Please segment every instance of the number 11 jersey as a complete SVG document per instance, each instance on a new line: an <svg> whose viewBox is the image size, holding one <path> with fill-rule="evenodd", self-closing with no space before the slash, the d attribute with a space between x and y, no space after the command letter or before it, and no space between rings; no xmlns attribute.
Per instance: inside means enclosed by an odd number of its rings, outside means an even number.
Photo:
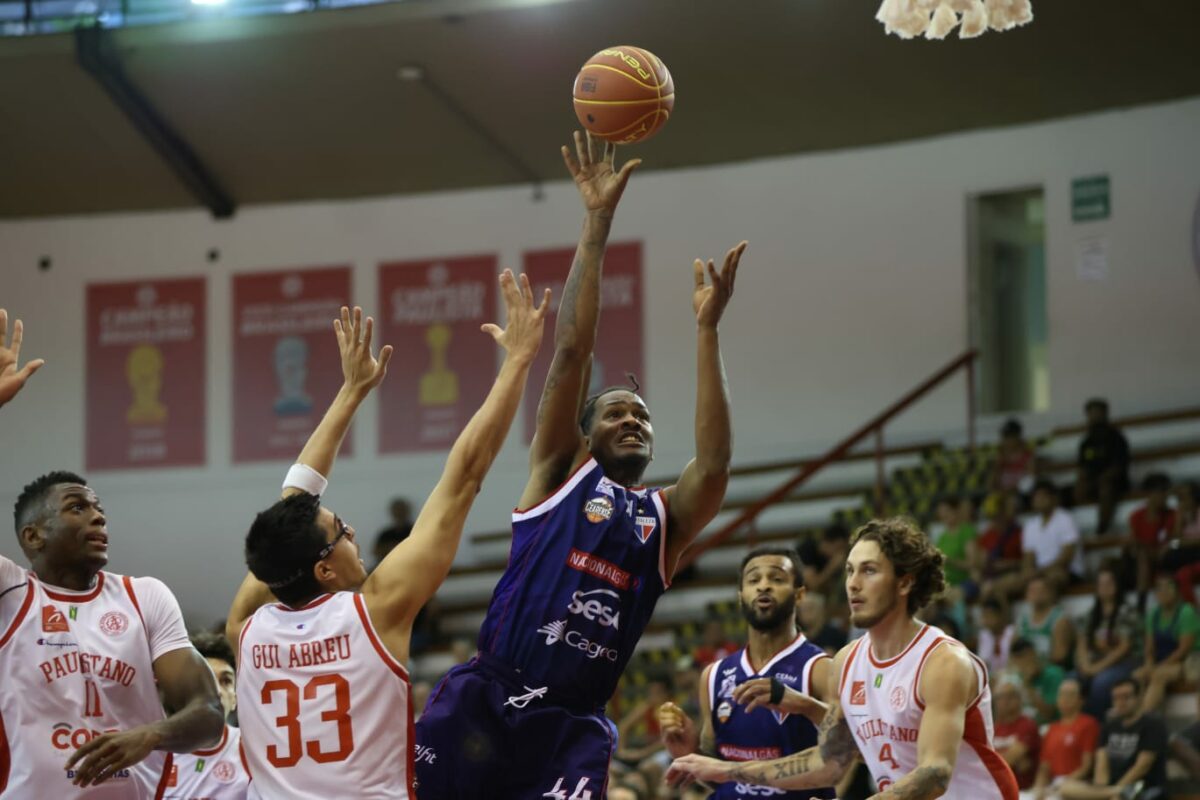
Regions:
<svg viewBox="0 0 1200 800"><path fill-rule="evenodd" d="M325 594L297 610L277 603L261 607L246 624L241 635L237 686L244 761L251 778L249 798L304 800L326 800L331 797L380 798L412 798L412 712L407 671L383 646L371 623L363 597L355 592Z"/></svg>

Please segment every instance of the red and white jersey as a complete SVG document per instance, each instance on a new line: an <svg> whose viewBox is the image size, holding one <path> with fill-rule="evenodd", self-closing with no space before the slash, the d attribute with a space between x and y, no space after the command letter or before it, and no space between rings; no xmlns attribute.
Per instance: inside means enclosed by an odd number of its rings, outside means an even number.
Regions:
<svg viewBox="0 0 1200 800"><path fill-rule="evenodd" d="M226 725L221 741L212 749L196 751L189 754L177 754L171 767L163 800L245 800L248 790L249 776L242 762L240 749L241 735L239 728Z"/></svg>
<svg viewBox="0 0 1200 800"><path fill-rule="evenodd" d="M917 768L918 737L925 706L920 690L921 671L928 657L938 647L964 647L935 626L924 625L901 654L883 662L874 656L869 632L854 643L846 658L840 678L839 698L843 715L855 739L864 761L882 792ZM1018 800L1018 787L1012 772L993 746L993 724L986 666L976 655L968 654L977 674L978 695L967 710L963 738L958 750L957 760L945 797L976 800Z"/></svg>
<svg viewBox="0 0 1200 800"><path fill-rule="evenodd" d="M414 735L409 683L406 669L384 648L370 620L363 596L352 591L324 595L297 610L278 603L261 607L247 622L241 634L237 688L243 752L251 780L249 797L276 800L326 800L333 797L376 798L410 798L412 794Z"/></svg>
<svg viewBox="0 0 1200 800"><path fill-rule="evenodd" d="M153 661L167 652L191 647L177 603L168 588L155 578L131 578L107 572L98 573L94 588L81 593L47 585L9 559L0 557L0 630L0 797L6 798L115 798L145 800L161 798L172 755L158 751L97 787L81 789L71 785L75 773L64 768L73 751L103 732L122 731L165 718L153 672Z"/></svg>

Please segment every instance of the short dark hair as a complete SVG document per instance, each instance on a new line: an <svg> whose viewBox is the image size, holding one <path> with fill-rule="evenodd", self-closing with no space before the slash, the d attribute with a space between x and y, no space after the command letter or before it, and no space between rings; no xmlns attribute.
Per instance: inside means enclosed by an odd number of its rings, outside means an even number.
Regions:
<svg viewBox="0 0 1200 800"><path fill-rule="evenodd" d="M834 541L848 541L850 536L850 531L845 525L839 522L834 522L823 529L822 534L823 541L831 542Z"/></svg>
<svg viewBox="0 0 1200 800"><path fill-rule="evenodd" d="M74 484L87 486L86 480L77 474L67 471L53 471L39 477L24 487L14 506L14 516L15 530L18 536L23 528L39 518L54 486L64 484Z"/></svg>
<svg viewBox="0 0 1200 800"><path fill-rule="evenodd" d="M1109 409L1109 405L1107 400L1103 398L1094 397L1087 400L1084 406L1085 413L1093 408L1098 408L1107 413Z"/></svg>
<svg viewBox="0 0 1200 800"><path fill-rule="evenodd" d="M223 635L212 632L205 631L191 637L191 643L202 657L223 660L236 670L236 659L232 648L227 638Z"/></svg>
<svg viewBox="0 0 1200 800"><path fill-rule="evenodd" d="M1030 640L1023 637L1018 637L1011 642L1010 649L1010 656L1015 656L1025 652L1036 651L1034 644Z"/></svg>
<svg viewBox="0 0 1200 800"><path fill-rule="evenodd" d="M1033 487L1033 493L1040 491L1044 491L1050 493L1057 499L1058 497L1058 489L1055 483L1051 480L1047 478L1041 478L1036 481Z"/></svg>
<svg viewBox="0 0 1200 800"><path fill-rule="evenodd" d="M963 498L956 494L944 494L939 497L936 502L935 507L947 505L957 509Z"/></svg>
<svg viewBox="0 0 1200 800"><path fill-rule="evenodd" d="M739 570L739 587L742 583L746 567L751 560L763 556L782 556L791 560L794 568L793 577L793 586L800 589L804 586L802 570L804 565L798 552L795 548L781 545L760 545L747 553L742 560Z"/></svg>
<svg viewBox="0 0 1200 800"><path fill-rule="evenodd" d="M1015 418L1009 418L1003 425L1000 432L1002 437L1015 436L1021 436L1023 432L1023 428L1019 420Z"/></svg>
<svg viewBox="0 0 1200 800"><path fill-rule="evenodd" d="M607 387L586 398L581 410L580 423L581 430L585 435L589 433L594 417L598 401L607 394L618 392L629 392L637 395L642 387L634 374L626 373L631 385L615 385Z"/></svg>
<svg viewBox="0 0 1200 800"><path fill-rule="evenodd" d="M670 673L666 672L656 672L649 675L647 681L647 685L659 685L664 687L669 692L674 692L674 680Z"/></svg>
<svg viewBox="0 0 1200 800"><path fill-rule="evenodd" d="M248 568L259 580L268 585L279 601L290 605L310 599L320 593L320 587L312 571L322 548L327 544L325 533L317 523L320 504L320 497L302 492L282 499L257 515L248 532L245 543L245 556Z"/></svg>
<svg viewBox="0 0 1200 800"><path fill-rule="evenodd" d="M892 564L897 577L911 575L915 578L907 600L907 611L911 615L927 605L932 598L944 592L946 585L943 568L945 560L944 554L935 547L926 535L912 520L901 517L870 520L856 530L851 541L852 547L863 541L874 541Z"/></svg>
<svg viewBox="0 0 1200 800"><path fill-rule="evenodd" d="M999 600L994 597L989 597L981 602L981 609L985 611L993 611L1001 615L1005 614L1005 605Z"/></svg>
<svg viewBox="0 0 1200 800"><path fill-rule="evenodd" d="M1143 491L1148 492L1160 491L1165 492L1169 491L1171 484L1169 476L1162 472L1154 472L1149 474L1143 479L1141 487Z"/></svg>
<svg viewBox="0 0 1200 800"><path fill-rule="evenodd" d="M1122 685L1129 685L1133 687L1135 696L1141 692L1141 683L1131 675L1118 679L1110 688L1110 691Z"/></svg>

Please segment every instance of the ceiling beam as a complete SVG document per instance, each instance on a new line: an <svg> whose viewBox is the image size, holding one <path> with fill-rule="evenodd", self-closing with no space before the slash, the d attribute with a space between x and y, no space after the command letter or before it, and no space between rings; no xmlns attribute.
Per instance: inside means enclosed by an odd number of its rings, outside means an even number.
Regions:
<svg viewBox="0 0 1200 800"><path fill-rule="evenodd" d="M188 143L167 122L150 101L129 78L124 69L110 33L98 25L77 27L74 32L76 56L81 67L99 83L117 107L121 110L149 144L164 160L185 186L210 212L215 219L231 218L236 210L235 201L221 186Z"/></svg>

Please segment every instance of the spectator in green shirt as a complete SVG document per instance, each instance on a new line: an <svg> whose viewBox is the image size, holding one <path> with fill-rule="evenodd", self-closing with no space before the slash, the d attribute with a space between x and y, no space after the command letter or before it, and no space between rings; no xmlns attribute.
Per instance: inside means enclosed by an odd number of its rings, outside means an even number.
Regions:
<svg viewBox="0 0 1200 800"><path fill-rule="evenodd" d="M1060 666L1044 661L1031 641L1024 638L1017 638L1012 642L1009 658L1009 667L1013 674L1018 677L1023 688L1023 700L1025 705L1034 711L1038 724L1045 724L1058 719L1057 698L1059 687L1065 677L1065 672Z"/></svg>
<svg viewBox="0 0 1200 800"><path fill-rule="evenodd" d="M1200 641L1200 618L1190 604L1182 602L1176 582L1170 575L1160 575L1155 581L1155 592L1158 605L1147 614L1144 642L1144 664L1135 671L1134 676L1148 686L1142 702L1143 713L1154 712L1161 706L1169 686L1184 677L1185 662L1195 652Z"/></svg>
<svg viewBox="0 0 1200 800"><path fill-rule="evenodd" d="M977 529L969 517L961 512L961 499L952 495L940 498L935 509L937 518L945 528L935 544L945 557L944 571L947 584L961 586L968 580L971 559L970 551L977 537Z"/></svg>

